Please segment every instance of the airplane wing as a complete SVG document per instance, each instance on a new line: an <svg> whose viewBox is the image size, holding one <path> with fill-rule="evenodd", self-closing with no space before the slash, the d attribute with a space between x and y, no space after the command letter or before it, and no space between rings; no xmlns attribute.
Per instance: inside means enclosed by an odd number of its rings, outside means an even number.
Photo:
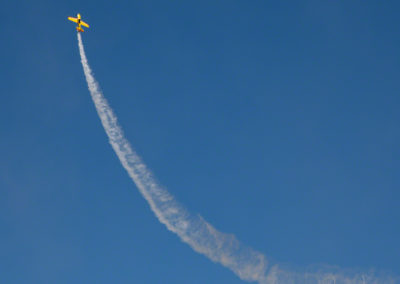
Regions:
<svg viewBox="0 0 400 284"><path fill-rule="evenodd" d="M83 21L79 22L82 23L80 24L86 27L89 28L89 25Z"/></svg>
<svg viewBox="0 0 400 284"><path fill-rule="evenodd" d="M69 20L76 23L78 22L78 19L77 18L69 17L68 16L68 20Z"/></svg>

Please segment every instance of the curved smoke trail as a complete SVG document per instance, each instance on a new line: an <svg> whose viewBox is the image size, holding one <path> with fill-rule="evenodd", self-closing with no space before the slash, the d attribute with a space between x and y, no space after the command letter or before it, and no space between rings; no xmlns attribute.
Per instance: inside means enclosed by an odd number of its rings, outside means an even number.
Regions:
<svg viewBox="0 0 400 284"><path fill-rule="evenodd" d="M262 280L266 270L267 263L264 255L240 244L234 236L221 233L214 228L202 218L200 216L191 214L177 202L173 196L159 185L153 175L125 138L122 130L118 124L117 119L100 89L98 84L93 76L85 54L80 33L78 33L78 38L81 60L91 96L94 102L97 111L110 142L120 161L138 188L140 192L147 201L157 218L171 231L177 234L184 242L188 244L196 251L205 255L212 260L220 263L230 269L242 279L250 281L258 281Z"/></svg>
<svg viewBox="0 0 400 284"><path fill-rule="evenodd" d="M310 273L296 273L284 270L277 265L272 266L267 273L268 262L263 254L243 245L232 235L219 232L199 215L190 214L169 192L159 185L151 172L142 161L126 139L117 119L94 78L86 57L80 33L78 33L78 39L81 61L89 90L97 111L110 142L121 163L128 173L160 222L164 224L168 229L178 235L182 241L186 243L197 252L203 254L213 261L221 264L230 269L243 280L257 282L261 284L294 283L323 283L329 284L352 283L356 284L377 283L396 283L386 281L382 282L372 277L362 274L349 277L339 273L314 272Z"/></svg>

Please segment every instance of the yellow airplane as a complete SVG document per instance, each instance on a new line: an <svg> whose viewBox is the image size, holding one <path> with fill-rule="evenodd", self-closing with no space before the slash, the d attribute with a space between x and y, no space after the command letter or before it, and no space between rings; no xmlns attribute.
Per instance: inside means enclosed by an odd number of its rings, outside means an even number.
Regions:
<svg viewBox="0 0 400 284"><path fill-rule="evenodd" d="M83 21L81 20L81 16L78 12L77 17L77 18L72 17L68 17L68 21L69 20L73 22L77 23L76 31L77 30L79 32L84 32L84 31L81 26L85 26L85 27L89 28L89 25Z"/></svg>

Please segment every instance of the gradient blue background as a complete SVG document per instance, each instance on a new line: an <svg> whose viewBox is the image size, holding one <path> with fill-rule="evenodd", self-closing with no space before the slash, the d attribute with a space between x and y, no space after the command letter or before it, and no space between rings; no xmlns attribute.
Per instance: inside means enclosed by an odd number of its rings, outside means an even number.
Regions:
<svg viewBox="0 0 400 284"><path fill-rule="evenodd" d="M396 1L116 1L1 1L0 18L1 43L0 94L0 283L242 283L234 274L194 252L158 222L113 153L91 101L80 63L75 28L66 18L79 12L91 26L82 36L90 64L130 141L164 186L191 211L200 214L220 231L233 233L244 243L279 261L301 267L317 263L325 263L350 268L387 270L400 275L400 215L399 86L400 64L399 17L400 3Z"/></svg>

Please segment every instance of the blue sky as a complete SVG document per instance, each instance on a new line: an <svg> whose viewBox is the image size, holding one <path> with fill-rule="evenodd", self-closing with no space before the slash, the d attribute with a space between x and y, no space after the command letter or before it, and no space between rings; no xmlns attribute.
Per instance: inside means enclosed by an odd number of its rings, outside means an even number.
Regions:
<svg viewBox="0 0 400 284"><path fill-rule="evenodd" d="M200 214L221 231L235 234L240 241L276 260L299 267L322 263L363 270L372 268L400 274L399 220L400 180L399 121L399 43L398 3L374 1L310 1L280 1L243 1L154 1L122 3L91 1L4 3L0 13L0 30L3 36L1 77L0 152L0 267L3 282L11 283L243 283L228 270L195 253L159 223L119 163L107 140L90 98L80 63L74 26L65 19L79 12L92 27L82 35L89 61L129 140L163 185L192 212Z"/></svg>

